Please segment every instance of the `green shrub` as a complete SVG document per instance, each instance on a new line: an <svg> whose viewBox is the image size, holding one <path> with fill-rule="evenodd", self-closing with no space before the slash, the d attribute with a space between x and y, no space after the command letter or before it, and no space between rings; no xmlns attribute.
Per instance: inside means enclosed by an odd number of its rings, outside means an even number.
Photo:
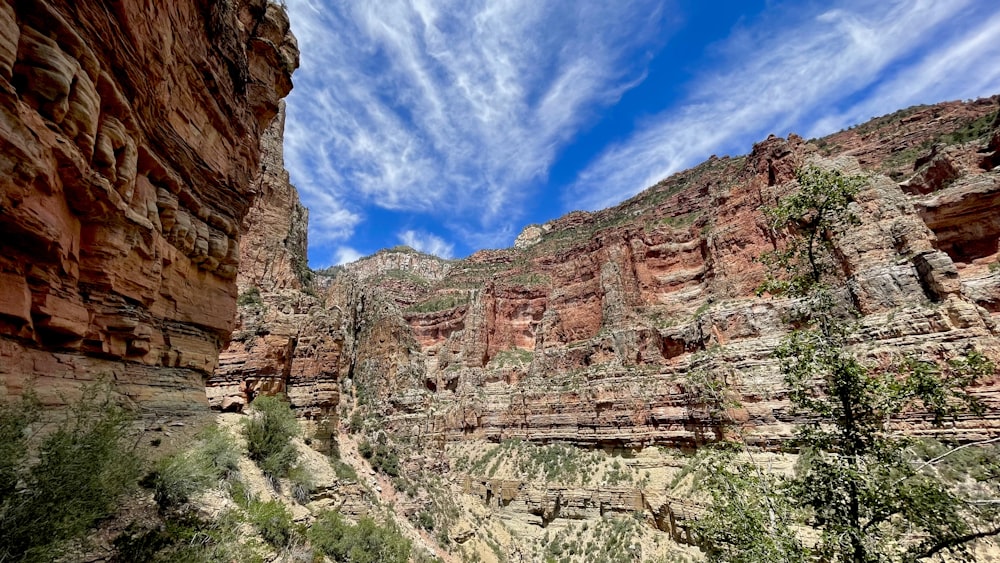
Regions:
<svg viewBox="0 0 1000 563"><path fill-rule="evenodd" d="M252 287L239 295L237 300L237 304L242 307L253 306L259 306L263 304L263 302L260 291L257 287Z"/></svg>
<svg viewBox="0 0 1000 563"><path fill-rule="evenodd" d="M359 432L363 429L364 421L360 411L355 409L350 416L348 428L349 432L353 434Z"/></svg>
<svg viewBox="0 0 1000 563"><path fill-rule="evenodd" d="M271 479L287 476L290 470L297 460L298 454L291 441L299 432L299 426L288 404L276 397L265 396L257 398L252 404L254 413L244 422L243 432L247 440L249 456L264 472Z"/></svg>
<svg viewBox="0 0 1000 563"><path fill-rule="evenodd" d="M308 531L308 537L314 548L336 561L350 561L354 563L404 563L408 560L411 550L411 544L393 525L380 526L368 517L362 517L355 526L345 521L338 512L323 512Z"/></svg>
<svg viewBox="0 0 1000 563"><path fill-rule="evenodd" d="M376 470L392 477L398 477L400 474L400 464L398 456L394 449L384 441L384 438L380 438L374 445L367 440L363 440L358 446L359 453L371 463L372 467Z"/></svg>
<svg viewBox="0 0 1000 563"><path fill-rule="evenodd" d="M115 539L116 556L113 561L124 563L141 562L160 563L229 563L233 561L252 563L264 563L264 557L250 546L241 542L240 520L234 512L228 512L213 521L202 520L191 514L177 515L167 518L161 527L146 528L134 523Z"/></svg>
<svg viewBox="0 0 1000 563"><path fill-rule="evenodd" d="M434 527L434 519L432 514L428 510L424 510L417 514L417 524L422 528L429 531L433 531Z"/></svg>
<svg viewBox="0 0 1000 563"><path fill-rule="evenodd" d="M256 495L251 493L241 481L236 480L231 483L231 492L233 500L242 510L244 515L243 519L252 525L269 544L278 549L291 545L296 537L291 514L283 504L276 500L262 501Z"/></svg>
<svg viewBox="0 0 1000 563"><path fill-rule="evenodd" d="M356 482L359 480L355 469L346 463L338 459L330 460L338 479Z"/></svg>
<svg viewBox="0 0 1000 563"><path fill-rule="evenodd" d="M211 486L215 481L211 468L199 456L193 455L179 454L162 459L157 465L153 477L154 498L159 506L165 509L183 504L189 501L191 497Z"/></svg>
<svg viewBox="0 0 1000 563"><path fill-rule="evenodd" d="M0 480L0 561L50 561L61 553L65 541L80 537L100 519L113 513L120 498L137 483L141 462L134 449L135 444L131 414L115 404L109 386L86 387L80 401L69 408L64 419L34 447L24 432L39 419L38 402L29 393L18 402L0 405Z"/></svg>
<svg viewBox="0 0 1000 563"><path fill-rule="evenodd" d="M292 497L299 503L304 505L310 500L312 493L317 489L314 477L299 464L290 469L288 477L292 484Z"/></svg>
<svg viewBox="0 0 1000 563"><path fill-rule="evenodd" d="M214 485L223 479L229 479L238 473L239 453L230 436L216 426L210 426L201 433L195 445L191 450L164 458L158 464L152 477L155 500L163 508L167 508L185 503L194 495Z"/></svg>
<svg viewBox="0 0 1000 563"><path fill-rule="evenodd" d="M254 497L247 508L248 520L261 535L264 540L276 548L288 547L292 543L293 533L293 525L291 512L278 500L261 501Z"/></svg>

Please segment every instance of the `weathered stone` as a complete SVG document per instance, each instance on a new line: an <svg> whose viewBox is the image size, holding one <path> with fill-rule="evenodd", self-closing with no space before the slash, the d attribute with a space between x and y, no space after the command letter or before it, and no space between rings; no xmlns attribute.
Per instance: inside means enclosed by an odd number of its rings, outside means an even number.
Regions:
<svg viewBox="0 0 1000 563"><path fill-rule="evenodd" d="M256 192L251 182L259 163L259 139L291 85L289 76L298 62L295 44L278 6L249 12L244 22L233 16L241 2L114 2L49 0L33 2L0 2L0 276L0 381L7 394L17 394L30 379L47 402L54 404L71 397L79 385L99 377L113 377L121 389L153 408L189 413L205 409L203 379L215 369L219 350L232 329L237 291L233 278L238 228ZM258 25L268 38L259 45Z"/></svg>
<svg viewBox="0 0 1000 563"><path fill-rule="evenodd" d="M943 104L870 132L846 131L826 139L830 155L794 136L764 140L745 159L715 159L676 175L616 207L594 213L576 212L529 232L515 249L480 252L435 271L432 258L404 261L405 251L386 251L328 273L327 305L343 312L344 347L339 360L345 389L372 404L392 433L450 440L513 438L594 446L691 445L722 438L727 429L699 380L716 377L743 406L726 411L749 441L766 445L789 438L798 419L789 411L784 383L772 353L799 303L754 295L766 272L758 256L783 244L782 233L773 233L762 210L796 188L795 171L805 163L853 174L914 170L913 162L892 161L895 147L914 148L996 110L998 100ZM997 260L997 173L979 168L976 142L941 149L955 171L929 195L908 195L893 178L873 173L850 208L860 221L835 237L835 254L842 285L835 298L861 310L856 350L867 359L885 366L904 355L938 361L975 349L1000 360L1000 340L990 311L998 312L998 274L985 275L986 265ZM910 432L974 439L1000 432L998 379L980 382L975 392L989 405L985 417L960 419L950 428L936 431L920 413L908 413L903 423Z"/></svg>

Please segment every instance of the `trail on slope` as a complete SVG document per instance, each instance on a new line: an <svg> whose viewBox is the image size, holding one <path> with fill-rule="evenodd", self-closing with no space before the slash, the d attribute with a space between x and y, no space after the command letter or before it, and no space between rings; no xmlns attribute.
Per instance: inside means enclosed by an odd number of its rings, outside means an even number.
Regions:
<svg viewBox="0 0 1000 563"><path fill-rule="evenodd" d="M357 443L353 436L340 423L338 427L337 438L341 460L352 467L357 472L359 479L367 482L379 499L379 503L390 508L393 512L397 523L402 533L416 545L422 547L445 563L460 563L449 552L441 548L435 539L427 532L414 526L406 516L401 505L396 501L403 496L395 488L391 479L381 473L375 472L371 465L359 453Z"/></svg>

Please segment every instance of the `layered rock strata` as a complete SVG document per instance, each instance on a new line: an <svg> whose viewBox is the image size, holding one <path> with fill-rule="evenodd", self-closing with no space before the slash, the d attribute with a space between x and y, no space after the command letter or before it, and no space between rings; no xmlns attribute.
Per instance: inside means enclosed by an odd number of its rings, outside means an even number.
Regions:
<svg viewBox="0 0 1000 563"><path fill-rule="evenodd" d="M206 385L211 407L224 410L239 410L257 395L286 393L301 417L322 422L334 414L339 399L338 382L344 346L340 308L330 307L312 290L312 276L306 261L308 214L303 206L284 166L283 152L284 112L283 106L262 140L262 162L255 182L259 194L244 222L244 242L237 282L240 294L238 311L234 311L236 330L230 343L221 353L218 367Z"/></svg>
<svg viewBox="0 0 1000 563"><path fill-rule="evenodd" d="M298 52L283 9L264 0L182 0L165 3L40 0L0 2L0 271L0 381L6 394L16 394L31 384L46 402L55 404L72 397L79 383L106 376L148 409L182 412L204 410L204 378L215 369L218 353L233 328L242 221L256 192L253 178L259 163L259 140L291 86L290 76L298 63Z"/></svg>
<svg viewBox="0 0 1000 563"><path fill-rule="evenodd" d="M997 202L1000 174L992 165L997 98L974 102L914 108L817 141L773 137L755 146L748 157L714 159L670 178L614 208L595 213L576 212L525 233L513 249L480 252L452 264L442 279L423 279L426 290L414 299L413 288L387 282L364 301L342 302L372 329L350 357L351 379L360 401L390 414L387 425L398 434L464 439L562 441L587 446L697 445L737 426L750 441L767 444L788 438L794 422L772 351L788 328L784 320L797 303L754 295L766 272L757 257L781 244L782 233L771 232L762 210L795 189L795 171L805 163L870 177L851 209L862 222L836 240L843 298L862 313L856 348L867 360L887 367L907 355L939 361L975 350L1000 359L998 332ZM959 420L937 433L969 440L1000 432L998 379L982 381L976 391L988 406L986 416ZM721 382L740 407L721 411L710 390ZM914 432L932 432L927 420L915 412L904 423Z"/></svg>

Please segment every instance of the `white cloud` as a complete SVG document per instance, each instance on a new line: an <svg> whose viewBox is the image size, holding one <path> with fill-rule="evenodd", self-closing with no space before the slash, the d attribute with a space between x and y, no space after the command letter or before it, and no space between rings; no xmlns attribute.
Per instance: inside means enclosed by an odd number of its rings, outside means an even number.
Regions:
<svg viewBox="0 0 1000 563"><path fill-rule="evenodd" d="M398 239L404 244L416 250L427 254L431 254L442 258L449 259L453 257L454 245L435 235L422 231L406 230L398 234Z"/></svg>
<svg viewBox="0 0 1000 563"><path fill-rule="evenodd" d="M1000 92L1000 65L991 63L1000 59L1000 12L977 26L966 29L953 41L944 44L915 63L902 68L891 76L863 101L852 106L844 112L826 117L818 122L808 133L808 137L817 137L840 130L850 125L912 105L952 99L971 99Z"/></svg>
<svg viewBox="0 0 1000 563"><path fill-rule="evenodd" d="M288 105L286 161L306 205L326 220L312 223L310 239L324 244L348 239L362 220L361 210L372 204L395 211L427 213L476 230L498 233L514 229L531 184L545 177L559 147L568 142L599 106L611 103L642 78L648 45L662 40L663 0L636 0L607 3L541 2L534 0L387 0L383 2L337 2L318 0L288 0L293 30L303 51Z"/></svg>
<svg viewBox="0 0 1000 563"><path fill-rule="evenodd" d="M969 0L938 2L931 0L893 0L877 4L855 3L822 13L777 33L769 20L735 34L718 48L723 58L723 69L702 74L695 82L685 103L651 119L624 142L609 147L582 172L564 194L565 209L596 209L615 204L672 173L687 168L713 153L746 152L750 142L763 138L770 132L780 133L830 112L835 105L878 82L890 69L911 64L910 58L921 49L935 48L939 37L934 33L969 4ZM995 57L977 53L960 65L932 69L929 62L915 84L902 79L867 99L884 101L864 104L840 118L842 122L876 106L891 110L907 96L900 94L909 90L950 97L964 80L982 87L983 81L976 81L975 71L996 77ZM998 43L994 25L983 28L965 43ZM926 60L933 60L948 48L937 48ZM938 87L942 76L954 84ZM962 38L970 36L964 30L957 31ZM985 81L996 87L995 77ZM953 60L961 59L959 47Z"/></svg>
<svg viewBox="0 0 1000 563"><path fill-rule="evenodd" d="M364 255L351 247L345 246L338 246L334 253L335 260L333 265L343 265L357 260L363 257Z"/></svg>

